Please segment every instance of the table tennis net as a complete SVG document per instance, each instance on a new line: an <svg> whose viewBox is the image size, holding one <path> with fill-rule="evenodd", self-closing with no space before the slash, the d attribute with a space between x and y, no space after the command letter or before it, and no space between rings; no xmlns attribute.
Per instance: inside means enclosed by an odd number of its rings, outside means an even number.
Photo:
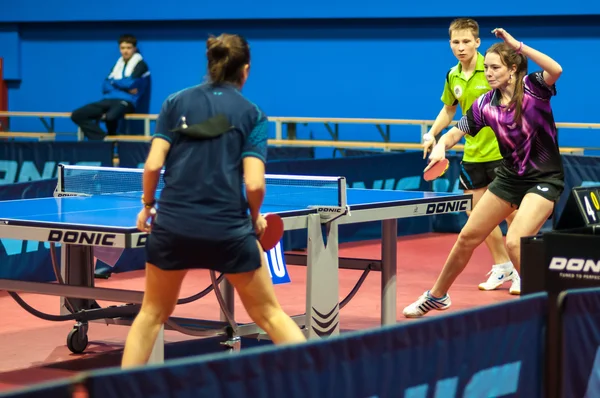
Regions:
<svg viewBox="0 0 600 398"><path fill-rule="evenodd" d="M279 207L293 207L304 208L316 206L346 207L346 180L342 177L331 177L284 175L267 174L266 179L267 186L264 205ZM143 169L111 167L102 167L67 165L60 165L59 170L56 194L89 196L102 195L111 195L140 198L143 190ZM165 186L163 169L161 173L157 187L157 192L161 191Z"/></svg>

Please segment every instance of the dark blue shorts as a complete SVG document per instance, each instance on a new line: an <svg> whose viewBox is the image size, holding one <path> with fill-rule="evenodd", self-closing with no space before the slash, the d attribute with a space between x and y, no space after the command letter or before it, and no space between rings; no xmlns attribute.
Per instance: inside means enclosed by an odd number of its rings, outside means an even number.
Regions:
<svg viewBox="0 0 600 398"><path fill-rule="evenodd" d="M186 237L165 229L155 223L146 243L146 261L163 270L208 269L221 273L241 273L256 270L261 266L261 253L258 246L256 235L251 233L236 239L224 240L209 240Z"/></svg>

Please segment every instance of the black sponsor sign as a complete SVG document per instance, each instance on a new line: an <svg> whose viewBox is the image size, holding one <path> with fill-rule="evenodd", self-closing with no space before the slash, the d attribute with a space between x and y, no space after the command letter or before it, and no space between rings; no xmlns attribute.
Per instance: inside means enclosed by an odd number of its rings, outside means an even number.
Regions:
<svg viewBox="0 0 600 398"><path fill-rule="evenodd" d="M546 287L549 292L558 292L568 289L594 287L600 287L600 249L600 236L594 227L587 227L569 233L568 231L544 233L544 240L546 256L545 260Z"/></svg>
<svg viewBox="0 0 600 398"><path fill-rule="evenodd" d="M112 233L94 232L65 230L50 230L47 240L49 242L53 242L69 244L94 245L95 246L114 246L115 244L116 234Z"/></svg>
<svg viewBox="0 0 600 398"><path fill-rule="evenodd" d="M426 214L435 214L455 212L462 212L466 211L469 207L470 200L466 199L461 200L457 200L437 203L427 204Z"/></svg>

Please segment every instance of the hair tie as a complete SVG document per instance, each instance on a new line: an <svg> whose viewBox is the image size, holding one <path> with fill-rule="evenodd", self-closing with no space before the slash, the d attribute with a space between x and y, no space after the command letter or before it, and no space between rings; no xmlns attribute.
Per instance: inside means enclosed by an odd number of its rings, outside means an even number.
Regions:
<svg viewBox="0 0 600 398"><path fill-rule="evenodd" d="M517 54L521 54L523 43L524 42L520 42L520 45L518 51L517 49Z"/></svg>

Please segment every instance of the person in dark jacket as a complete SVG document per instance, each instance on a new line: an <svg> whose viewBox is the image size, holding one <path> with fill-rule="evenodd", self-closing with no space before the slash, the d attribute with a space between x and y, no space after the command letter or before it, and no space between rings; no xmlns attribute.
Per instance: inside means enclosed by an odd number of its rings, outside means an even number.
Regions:
<svg viewBox="0 0 600 398"><path fill-rule="evenodd" d="M115 135L120 120L128 113L134 113L141 97L145 94L149 81L150 70L137 48L137 39L134 35L124 34L119 39L119 47L121 55L111 71L104 81L102 88L103 96L101 100L86 105L73 111L71 118L81 129L84 135L90 140L103 140L106 135ZM106 125L107 132L103 131L98 123L103 119Z"/></svg>

